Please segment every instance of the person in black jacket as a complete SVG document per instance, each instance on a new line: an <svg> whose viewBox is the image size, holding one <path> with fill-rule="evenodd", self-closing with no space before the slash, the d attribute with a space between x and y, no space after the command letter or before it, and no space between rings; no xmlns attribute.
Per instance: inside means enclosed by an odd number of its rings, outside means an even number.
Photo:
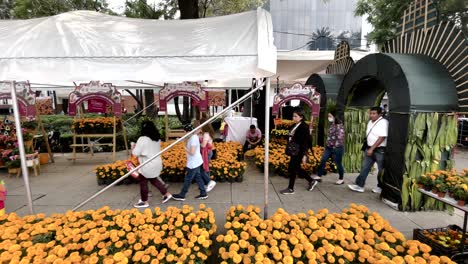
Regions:
<svg viewBox="0 0 468 264"><path fill-rule="evenodd" d="M305 170L301 168L301 162L305 164L307 162L308 154L309 142L310 134L308 125L305 122L304 115L304 111L301 109L296 109L293 113L293 120L296 124L289 133L289 141L296 142L299 146L299 151L298 155L290 156L290 160L288 169L289 179L289 183L288 188L280 191L281 194L294 194L295 192L294 187L297 174L301 175L309 182L308 191L312 191L318 182L313 179Z"/></svg>

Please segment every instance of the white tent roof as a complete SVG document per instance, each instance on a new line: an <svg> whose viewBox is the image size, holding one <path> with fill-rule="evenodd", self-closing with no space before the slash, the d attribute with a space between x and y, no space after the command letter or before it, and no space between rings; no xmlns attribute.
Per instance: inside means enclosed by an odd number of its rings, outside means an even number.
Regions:
<svg viewBox="0 0 468 264"><path fill-rule="evenodd" d="M237 78L247 78L271 76L275 74L277 57L276 48L273 43L273 31L270 13L260 8L258 10L228 16L189 20L171 20L167 21L140 19L112 16L90 11L75 11L49 17L26 20L4 20L0 22L0 80L29 80L33 82L57 82L83 80L143 80L157 82L174 82L204 80L223 80Z"/></svg>

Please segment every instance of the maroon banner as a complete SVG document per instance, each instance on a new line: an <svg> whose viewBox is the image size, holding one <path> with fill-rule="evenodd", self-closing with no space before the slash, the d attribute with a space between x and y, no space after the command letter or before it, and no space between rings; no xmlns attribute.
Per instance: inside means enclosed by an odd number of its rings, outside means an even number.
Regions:
<svg viewBox="0 0 468 264"><path fill-rule="evenodd" d="M297 83L290 87L285 87L281 88L279 93L274 96L274 100L273 107L272 111L273 115L278 115L280 107L287 102L293 100L299 100L305 102L311 108L312 116L319 117L320 107L320 99L321 95L317 92L316 93L315 87L309 85L305 86L299 83Z"/></svg>
<svg viewBox="0 0 468 264"><path fill-rule="evenodd" d="M11 87L14 86L16 92L20 115L30 118L35 118L36 113L35 98L36 100L35 94L31 89L28 82L3 81L0 84L0 99L11 99Z"/></svg>
<svg viewBox="0 0 468 264"><path fill-rule="evenodd" d="M206 111L208 107L208 93L202 89L200 85L197 83L184 82L179 84L165 84L164 88L160 90L159 95L159 103L160 111L167 111L167 102L176 97L181 96L185 96L189 97L193 99L192 104L199 106L201 111Z"/></svg>
<svg viewBox="0 0 468 264"><path fill-rule="evenodd" d="M90 99L88 102L88 112L93 113L104 113L108 112L106 110L107 104L105 100L97 99Z"/></svg>
<svg viewBox="0 0 468 264"><path fill-rule="evenodd" d="M87 84L81 84L74 89L76 90L69 94L69 107L68 109L69 115L73 116L77 114L76 113L77 106L85 101L89 103L92 101L104 102L104 106L103 110L99 112L106 113L106 105L108 104L112 106L112 111L115 116L122 116L122 102L121 95L116 88L116 87L109 83L102 84L98 81L92 81ZM97 104L96 108L100 108ZM88 110L89 112L89 105Z"/></svg>

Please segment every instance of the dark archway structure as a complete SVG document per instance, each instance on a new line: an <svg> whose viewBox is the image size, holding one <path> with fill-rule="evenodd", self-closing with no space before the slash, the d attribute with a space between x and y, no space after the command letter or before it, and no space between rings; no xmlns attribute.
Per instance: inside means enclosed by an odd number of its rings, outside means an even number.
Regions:
<svg viewBox="0 0 468 264"><path fill-rule="evenodd" d="M383 179L384 183L382 197L397 203L401 205L401 190L403 175L405 171L405 159L404 155L408 134L409 117L411 112L452 112L458 110L457 90L455 84L446 68L436 60L424 55L392 54L379 54L370 54L357 62L343 80L337 100L337 109L341 116L347 107L370 107L379 104L378 98L383 92L387 92L390 103L389 116L389 134L385 156L385 174Z"/></svg>
<svg viewBox="0 0 468 264"><path fill-rule="evenodd" d="M344 76L343 74L312 74L307 80L305 84L310 85L316 87L317 92L321 94L320 109L318 125L317 138L317 144L324 147L325 141L325 137L324 139L325 131L325 122L327 113L327 101L330 99L336 101Z"/></svg>

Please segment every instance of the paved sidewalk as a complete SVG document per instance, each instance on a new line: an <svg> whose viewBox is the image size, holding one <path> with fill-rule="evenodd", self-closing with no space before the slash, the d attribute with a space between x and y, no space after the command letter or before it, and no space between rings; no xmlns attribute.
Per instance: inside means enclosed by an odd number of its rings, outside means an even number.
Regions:
<svg viewBox="0 0 468 264"><path fill-rule="evenodd" d="M340 211L351 203L363 204L370 209L379 213L408 238L412 237L413 228L429 228L446 226L450 224L462 225L463 220L461 212L457 211L451 216L446 212L433 211L429 212L399 212L392 209L380 201L378 195L371 192L371 188L376 185L376 175L369 175L365 194L352 192L346 186L355 179L356 174L345 174L346 184L338 186L333 184L337 178L337 174L328 174L312 193L306 190L307 182L302 179L296 181L296 193L292 195L280 195L279 191L287 186L287 179L279 176L271 176L269 182L269 215L273 214L280 207L291 213L302 212L327 208L333 212ZM65 213L104 187L97 185L94 170L95 166L111 162L98 153L92 160L82 160L75 163L66 159L67 155L56 154L56 163L41 166L41 174L36 177L30 175L30 183L33 196L35 213ZM230 206L240 204L247 205L252 204L263 208L263 196L264 184L263 175L251 161L244 175L244 183L219 183L209 195L208 200L200 201L193 198L199 193L196 184L192 185L185 202L170 201L162 206L160 193L153 187L149 187L155 195L149 199L150 207L158 207L179 206L186 204L196 206L200 203L204 203L214 210L219 230L224 226L224 215ZM139 198L139 188L138 184L116 186L95 199L81 209L96 209L106 205L116 209L130 209ZM6 181L8 193L6 203L6 211L24 215L29 214L23 179L19 178L8 178L5 169L0 174L0 178ZM462 151L457 151L457 168L468 168L468 152ZM182 187L182 183L170 183L169 192L178 193ZM122 151L117 157L124 159L127 155Z"/></svg>

